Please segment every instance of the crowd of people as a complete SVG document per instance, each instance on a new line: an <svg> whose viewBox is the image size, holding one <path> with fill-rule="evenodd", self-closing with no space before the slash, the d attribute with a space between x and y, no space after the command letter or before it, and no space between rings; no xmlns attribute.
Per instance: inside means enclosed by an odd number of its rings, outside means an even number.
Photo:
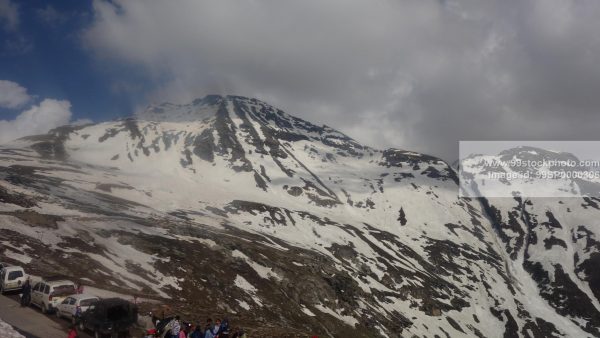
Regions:
<svg viewBox="0 0 600 338"><path fill-rule="evenodd" d="M181 321L179 316L166 320L168 321L152 318L156 328L148 330L147 334L145 338L155 338L159 337L176 338L247 338L247 335L243 329L237 328L231 329L229 325L229 321L226 317L222 322L219 318L214 321L209 318L204 325L187 323Z"/></svg>

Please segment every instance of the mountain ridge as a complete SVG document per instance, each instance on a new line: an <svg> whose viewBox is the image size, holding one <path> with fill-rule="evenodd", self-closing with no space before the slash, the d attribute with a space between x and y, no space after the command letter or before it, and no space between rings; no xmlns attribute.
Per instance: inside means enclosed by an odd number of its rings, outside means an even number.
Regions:
<svg viewBox="0 0 600 338"><path fill-rule="evenodd" d="M83 126L58 128L46 135L27 137L0 148L0 240L5 246L3 257L19 257L28 268L40 274L58 267L67 275L83 277L110 288L121 278L127 282L119 286L130 292L143 290L177 306L179 311L190 316L223 313L255 327L262 336L287 336L277 329L287 327L294 337L317 333L325 336L382 337L420 336L543 337L598 335L597 300L583 301L593 293L585 285L594 245L581 246L582 241L595 242L596 232L588 224L597 210L590 202L581 219L568 221L557 200L552 214L563 226L551 236L546 229L559 229L542 221L546 201L513 205L512 200L458 199L457 174L446 162L428 155L397 149L379 150L364 146L342 133L293 117L259 100L235 96L210 96L182 106L163 105L162 112L151 106L145 116ZM543 272L554 271L554 261L574 284L571 293L585 308L578 310L575 303L561 302L565 288ZM571 252L580 254L577 263L555 257L563 246L551 237L562 240ZM549 249L533 245L533 236L548 240ZM522 222L518 217L525 209L536 222ZM575 229L580 245L566 238ZM41 229L50 241L40 241L35 233ZM202 119L190 119L198 106ZM18 241L28 243L24 249L18 249ZM184 305L168 299L187 299ZM582 209L575 200L568 207ZM174 110L169 122L167 107ZM194 298L199 291L205 300Z"/></svg>

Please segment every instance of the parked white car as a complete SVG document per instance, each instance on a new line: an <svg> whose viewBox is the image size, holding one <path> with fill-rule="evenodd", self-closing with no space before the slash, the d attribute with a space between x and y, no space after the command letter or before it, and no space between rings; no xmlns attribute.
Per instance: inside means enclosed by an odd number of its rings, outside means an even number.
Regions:
<svg viewBox="0 0 600 338"><path fill-rule="evenodd" d="M23 285L27 278L27 276L23 268L19 266L4 266L0 272L0 293L3 293L7 291L17 290L21 290Z"/></svg>
<svg viewBox="0 0 600 338"><path fill-rule="evenodd" d="M43 313L48 313L54 311L61 302L67 297L76 293L75 285L72 281L64 280L56 280L50 281L42 280L34 285L32 289L31 299L31 303L41 309Z"/></svg>
<svg viewBox="0 0 600 338"><path fill-rule="evenodd" d="M56 316L59 318L64 317L71 320L74 324L79 318L79 317L89 309L89 307L100 299L96 296L84 294L77 294L70 296L66 297L56 308Z"/></svg>

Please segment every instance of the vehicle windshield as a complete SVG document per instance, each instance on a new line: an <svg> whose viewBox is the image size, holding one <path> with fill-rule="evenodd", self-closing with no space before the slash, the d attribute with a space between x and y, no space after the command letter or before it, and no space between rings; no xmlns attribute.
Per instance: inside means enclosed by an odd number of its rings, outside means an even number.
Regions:
<svg viewBox="0 0 600 338"><path fill-rule="evenodd" d="M24 276L23 271L10 271L8 275L8 280L13 280Z"/></svg>
<svg viewBox="0 0 600 338"><path fill-rule="evenodd" d="M98 301L98 299L96 298L92 298L88 299L84 299L80 301L80 306L84 307L85 306L89 306Z"/></svg>
<svg viewBox="0 0 600 338"><path fill-rule="evenodd" d="M54 286L53 290L53 294L56 295L66 295L73 294L75 293L75 289L74 285L70 284L66 284L64 285L60 285Z"/></svg>

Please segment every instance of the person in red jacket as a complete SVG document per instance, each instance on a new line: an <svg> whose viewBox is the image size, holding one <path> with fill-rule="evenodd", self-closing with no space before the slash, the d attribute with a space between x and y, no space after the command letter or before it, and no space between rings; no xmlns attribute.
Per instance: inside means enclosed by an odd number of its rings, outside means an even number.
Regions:
<svg viewBox="0 0 600 338"><path fill-rule="evenodd" d="M77 332L75 324L74 326L73 324L70 328L68 335L68 338L77 338L79 337Z"/></svg>

